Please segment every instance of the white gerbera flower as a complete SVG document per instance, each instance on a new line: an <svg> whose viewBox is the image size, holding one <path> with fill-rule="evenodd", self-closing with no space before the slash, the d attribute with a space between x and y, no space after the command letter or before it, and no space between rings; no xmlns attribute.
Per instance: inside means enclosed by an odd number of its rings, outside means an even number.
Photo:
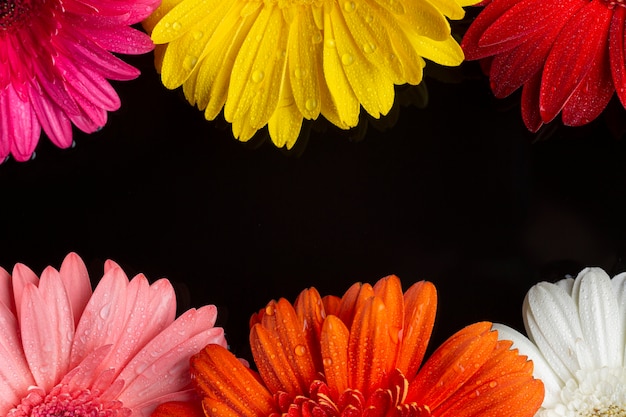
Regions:
<svg viewBox="0 0 626 417"><path fill-rule="evenodd" d="M619 274L612 279L600 268L586 268L574 279L568 278L554 284L542 282L532 287L527 294L523 307L523 316L528 338L505 325L494 325L502 338L513 340L516 348L534 362L535 368L534 376L543 380L545 387L545 399L536 416L547 417L626 417L626 330L626 273Z"/></svg>

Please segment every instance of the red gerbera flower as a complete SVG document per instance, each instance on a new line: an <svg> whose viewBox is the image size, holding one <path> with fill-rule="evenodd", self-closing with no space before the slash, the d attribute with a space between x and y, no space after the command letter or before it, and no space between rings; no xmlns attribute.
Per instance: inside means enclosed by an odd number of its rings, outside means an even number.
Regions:
<svg viewBox="0 0 626 417"><path fill-rule="evenodd" d="M437 304L435 288L430 282L418 282L403 294L399 278L392 276L380 280L375 286L354 284L341 299L333 296L322 299L314 288L303 291L293 305L286 300L272 301L252 321L250 339L252 351L259 374L244 366L236 357L221 346L209 345L191 359L191 370L196 389L202 398L202 409L189 403L167 403L157 409L152 417L190 417L195 416L220 417L472 417L482 416L532 417L543 400L543 384L532 377L532 363L510 348L512 342L499 340L490 323L476 323L458 332L445 342L426 362L422 363L433 326Z"/></svg>
<svg viewBox="0 0 626 417"><path fill-rule="evenodd" d="M34 152L42 129L56 146L67 149L72 143L72 124L84 132L94 132L106 123L108 111L117 110L121 104L119 98L107 80L128 80L139 76L139 71L110 53L139 54L153 50L153 45L148 36L129 26L145 19L159 4L160 0L0 0L0 163L10 154L18 161L28 160Z"/></svg>
<svg viewBox="0 0 626 417"><path fill-rule="evenodd" d="M484 64L490 78L492 90L497 97L505 97L522 86L522 117L529 130L537 131L543 123L549 123L561 112L564 124L571 126L583 125L593 120L603 111L616 90L622 105L626 106L626 74L624 42L626 10L624 0L487 0L488 5L478 16L465 35L461 45L468 60L485 59Z"/></svg>

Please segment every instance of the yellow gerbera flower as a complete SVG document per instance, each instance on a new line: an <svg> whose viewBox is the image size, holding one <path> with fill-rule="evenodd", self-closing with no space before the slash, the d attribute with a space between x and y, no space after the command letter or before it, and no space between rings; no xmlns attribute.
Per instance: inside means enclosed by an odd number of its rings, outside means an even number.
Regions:
<svg viewBox="0 0 626 417"><path fill-rule="evenodd" d="M239 140L246 141L267 124L275 146L291 148L297 139L304 118L315 119L321 114L340 128L347 129L358 124L360 105L371 115L377 118L389 112L394 100L394 84L415 84L421 83L424 58L449 66L459 65L463 59L463 52L453 38L447 18L460 19L465 15L462 6L473 4L478 0L163 0L161 7L143 23L157 45L156 64L161 73L164 85L171 89L181 86L190 103L205 111L205 117L212 121L224 107L224 118L233 124L233 133Z"/></svg>

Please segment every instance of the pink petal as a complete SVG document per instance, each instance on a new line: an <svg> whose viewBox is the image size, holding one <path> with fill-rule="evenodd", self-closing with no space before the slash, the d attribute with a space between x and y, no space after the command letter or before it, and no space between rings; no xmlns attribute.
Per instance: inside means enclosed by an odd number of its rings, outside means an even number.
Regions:
<svg viewBox="0 0 626 417"><path fill-rule="evenodd" d="M125 331L120 334L120 338L116 342L111 356L108 360L108 364L119 372L124 368L130 359L135 355L152 339L174 321L176 314L176 300L174 290L168 280L160 280L150 286L144 275L138 275L131 280L127 288L126 305L124 315L127 319L123 326Z"/></svg>
<svg viewBox="0 0 626 417"><path fill-rule="evenodd" d="M91 388L97 375L98 369L107 356L109 355L112 349L112 345L106 345L97 348L91 352L79 363L70 371L65 375L61 382L63 385L68 385L70 389L78 389Z"/></svg>
<svg viewBox="0 0 626 417"><path fill-rule="evenodd" d="M19 321L21 318L21 301L23 298L24 289L28 284L39 285L39 279L33 271L24 264L19 263L14 266L12 273L12 279L14 299L15 301L16 315Z"/></svg>
<svg viewBox="0 0 626 417"><path fill-rule="evenodd" d="M588 123L597 118L606 107L612 96L615 90L611 76L611 72L609 60L609 52L606 46L600 48L599 53L593 61L593 65L583 80L577 87L572 95L566 103L562 111L562 118L565 125L572 126L580 126Z"/></svg>
<svg viewBox="0 0 626 417"><path fill-rule="evenodd" d="M21 334L24 348L24 352L37 385L48 391L59 382L68 369L71 344L74 337L74 322L71 312L71 306L61 278L58 272L49 266L42 274L39 289L32 284L25 286L22 302Z"/></svg>
<svg viewBox="0 0 626 417"><path fill-rule="evenodd" d="M72 309L75 324L76 326L92 294L91 285L87 270L83 261L76 253L70 253L65 258L60 269L60 274L69 298Z"/></svg>
<svg viewBox="0 0 626 417"><path fill-rule="evenodd" d="M13 293L12 284L12 280L10 275L4 268L0 267L0 304L3 304L9 311L15 312L14 300Z"/></svg>
<svg viewBox="0 0 626 417"><path fill-rule="evenodd" d="M61 148L68 148L72 143L72 128L70 120L64 112L51 100L47 96L45 97L41 94L33 93L34 90L31 89L31 93L30 100L38 120L49 139L57 146Z"/></svg>
<svg viewBox="0 0 626 417"><path fill-rule="evenodd" d="M611 67L613 80L617 94L623 106L626 106L626 52L625 47L626 33L625 29L626 13L626 8L622 7L616 7L614 13L610 29L609 48Z"/></svg>
<svg viewBox="0 0 626 417"><path fill-rule="evenodd" d="M217 314L216 306L206 306L196 310L190 310L186 312L152 340L133 358L118 377L125 380L127 384L118 398L127 406L134 409L146 407L155 408L154 399L168 393L185 389L190 382L189 363L189 358L207 344L216 343L225 347L226 343L223 333L223 329L213 327Z"/></svg>
<svg viewBox="0 0 626 417"><path fill-rule="evenodd" d="M575 89L585 76L591 67L599 49L604 47L608 36L608 31L613 11L607 8L602 2L594 1L588 3L577 12L563 29L557 39L545 65L540 92L540 112L544 122L549 122L559 113Z"/></svg>
<svg viewBox="0 0 626 417"><path fill-rule="evenodd" d="M527 128L532 132L537 132L543 123L539 110L539 95L541 84L541 73L538 73L528 81L527 81L523 88L522 93L521 104L522 118Z"/></svg>
<svg viewBox="0 0 626 417"><path fill-rule="evenodd" d="M0 303L0 414L4 415L20 401L22 396L30 386L35 384L24 355L22 345L18 333L18 325L17 320L12 311L8 309L5 305Z"/></svg>
<svg viewBox="0 0 626 417"><path fill-rule="evenodd" d="M114 344L124 330L123 325L126 320L123 313L126 305L126 289L128 285L128 280L121 268L116 268L105 273L86 306L76 328L76 334L72 348L70 367L74 367L84 359L91 352L97 348L109 344ZM108 364L103 362L102 366L106 368Z"/></svg>
<svg viewBox="0 0 626 417"><path fill-rule="evenodd" d="M18 161L25 161L31 158L40 136L41 130L34 111L31 106L30 102L22 100L18 95L12 84L8 84L0 95L0 157L6 157L8 148L13 156Z"/></svg>

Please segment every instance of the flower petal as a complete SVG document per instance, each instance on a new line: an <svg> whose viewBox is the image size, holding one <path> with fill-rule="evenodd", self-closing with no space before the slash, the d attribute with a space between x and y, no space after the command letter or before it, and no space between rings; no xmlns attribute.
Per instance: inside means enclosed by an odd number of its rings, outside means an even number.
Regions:
<svg viewBox="0 0 626 417"><path fill-rule="evenodd" d="M606 7L602 2L593 1L586 4L574 14L560 33L546 62L544 69L540 93L540 112L544 122L549 122L559 113L575 89L588 73L599 50L605 46L613 11Z"/></svg>
<svg viewBox="0 0 626 417"><path fill-rule="evenodd" d="M169 402L159 405L152 414L152 417L205 417L200 401L178 402Z"/></svg>
<svg viewBox="0 0 626 417"><path fill-rule="evenodd" d="M348 376L350 372L348 365L348 347L350 331L340 319L333 315L329 315L323 323L321 342L321 352L323 360L323 366L326 382L334 399L338 397L349 388Z"/></svg>
<svg viewBox="0 0 626 417"><path fill-rule="evenodd" d="M271 394L259 381L248 368L242 365L240 361L223 347L216 345L208 345L196 355L191 358L191 369L195 386L205 397L203 398L204 410L208 417L226 416L231 417L261 417L268 416L277 411L273 402Z"/></svg>
<svg viewBox="0 0 626 417"><path fill-rule="evenodd" d="M92 294L91 284L86 267L81 258L75 253L70 253L65 258L60 269L60 275L69 298L75 323L77 325L82 313Z"/></svg>

